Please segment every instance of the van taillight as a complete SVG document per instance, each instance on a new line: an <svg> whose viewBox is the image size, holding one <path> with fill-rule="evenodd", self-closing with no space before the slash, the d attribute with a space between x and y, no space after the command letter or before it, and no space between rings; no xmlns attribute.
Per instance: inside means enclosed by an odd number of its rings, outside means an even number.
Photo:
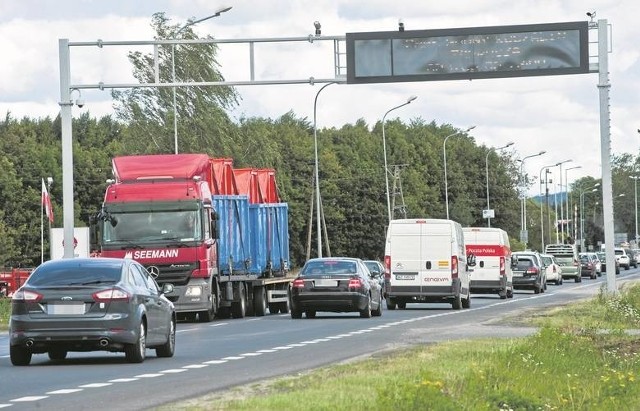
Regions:
<svg viewBox="0 0 640 411"><path fill-rule="evenodd" d="M500 257L499 264L500 275L502 276L506 275L505 268L505 257Z"/></svg>
<svg viewBox="0 0 640 411"><path fill-rule="evenodd" d="M451 259L451 271L452 277L453 279L458 278L458 260L457 256L452 256Z"/></svg>
<svg viewBox="0 0 640 411"><path fill-rule="evenodd" d="M389 255L385 255L384 260L384 264L388 272L389 271L390 273L391 261L391 257Z"/></svg>

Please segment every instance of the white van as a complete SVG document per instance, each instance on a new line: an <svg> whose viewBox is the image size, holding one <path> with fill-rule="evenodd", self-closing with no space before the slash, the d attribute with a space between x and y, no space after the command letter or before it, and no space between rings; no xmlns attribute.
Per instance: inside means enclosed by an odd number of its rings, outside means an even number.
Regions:
<svg viewBox="0 0 640 411"><path fill-rule="evenodd" d="M467 254L472 253L476 256L476 263L470 285L471 293L486 294L498 294L501 299L513 298L513 276L511 264L511 251L509 238L507 232L499 228L479 227L463 227L464 238Z"/></svg>
<svg viewBox="0 0 640 411"><path fill-rule="evenodd" d="M385 264L390 273L390 284L387 300L387 309L406 308L407 303L426 303L446 302L451 303L454 309L470 308L470 268L474 263L472 255L468 261L461 224L451 220L439 219L400 219L391 221L388 227L385 251Z"/></svg>

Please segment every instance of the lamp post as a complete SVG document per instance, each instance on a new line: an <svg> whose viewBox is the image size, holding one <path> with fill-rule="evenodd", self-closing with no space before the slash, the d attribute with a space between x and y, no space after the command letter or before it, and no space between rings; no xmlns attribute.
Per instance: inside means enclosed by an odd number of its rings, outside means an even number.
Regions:
<svg viewBox="0 0 640 411"><path fill-rule="evenodd" d="M570 170L583 168L579 164L578 166L570 167L566 169L565 170L565 185L567 193L567 216L572 222L574 217L578 218L576 217L578 216L571 215L572 210L571 203L571 198L569 195L569 188L568 171ZM574 232L574 240L577 236L577 222L576 220L576 224L573 224Z"/></svg>
<svg viewBox="0 0 640 411"><path fill-rule="evenodd" d="M314 121L314 150L315 166L314 171L315 175L316 203L317 236L317 253L318 259L322 257L321 211L320 210L321 204L319 182L319 170L318 151L317 128L317 103L318 97L321 91L330 85L338 83L336 82L329 82L321 87L316 94L314 101L314 107L313 111Z"/></svg>
<svg viewBox="0 0 640 411"><path fill-rule="evenodd" d="M630 176L634 181L634 196L635 206L634 210L635 220L635 246L637 249L638 245L638 237L639 239L638 230L638 208L637 187L637 182L638 178L640 178L639 176Z"/></svg>
<svg viewBox="0 0 640 411"><path fill-rule="evenodd" d="M391 112L397 109L409 104L417 98L417 96L410 96L405 103L401 104L390 109L385 113L382 119L382 129L383 147L384 165L386 196L388 216L389 223L392 219L392 212L390 202L389 183L388 174L389 174L387 162L386 139L385 130L385 126L386 116Z"/></svg>
<svg viewBox="0 0 640 411"><path fill-rule="evenodd" d="M449 138L457 135L461 132L457 131L457 132L451 134L445 137L443 144L443 151L444 173L445 192L446 214L446 219L449 219L449 212L448 191L447 172L446 149L446 143ZM466 133L475 128L475 125L467 128L464 132Z"/></svg>
<svg viewBox="0 0 640 411"><path fill-rule="evenodd" d="M584 237L583 219L584 199L584 195L590 192L595 192L599 190L597 188L601 185L598 182L597 184L587 189L580 191L579 202L580 200L580 252L584 252L584 240L583 235Z"/></svg>
<svg viewBox="0 0 640 411"><path fill-rule="evenodd" d="M526 248L528 238L525 233L526 231L526 194L524 188L523 169L524 163L526 159L535 157L540 156L547 152L543 150L538 153L526 156L521 160L520 174L522 194L521 217L521 234L520 239L524 244Z"/></svg>
<svg viewBox="0 0 640 411"><path fill-rule="evenodd" d="M488 164L488 160L489 154L493 151L495 151L510 147L514 144L514 142L510 142L505 145L497 148L489 149L486 155L485 162L486 185L487 214L490 212L489 189L489 181ZM491 228L491 217L492 216L488 215L487 220L487 226Z"/></svg>
<svg viewBox="0 0 640 411"><path fill-rule="evenodd" d="M544 217L542 204L541 202L540 211L540 216L541 238L541 252L544 252L545 243L544 240ZM553 165L548 165L541 168L539 173L540 191L540 197L542 202L542 180L543 182L542 173L546 168L545 177L545 184L547 179L547 174L551 172L547 168L553 167L559 165L554 163ZM548 189L546 193L548 196ZM548 207L548 200L546 204Z"/></svg>
<svg viewBox="0 0 640 411"><path fill-rule="evenodd" d="M41 209L40 213L41 225L41 265L44 261L44 228L43 217L45 204L44 199L44 193L41 193ZM46 182L47 191L47 195L50 196L51 194L51 185L53 182L53 177L47 177ZM48 221L49 233L51 230L51 220L47 219Z"/></svg>
<svg viewBox="0 0 640 411"><path fill-rule="evenodd" d="M560 220L562 221L560 227L561 239L563 240L560 242L564 243L564 216L563 205L564 201L561 196L560 201ZM568 159L559 163L560 171L559 176L560 180L559 184L561 192L562 192L563 188L562 177L562 164L573 161L572 159ZM565 193L565 197L567 195L566 191Z"/></svg>
<svg viewBox="0 0 640 411"><path fill-rule="evenodd" d="M223 13L230 10L233 7L224 7L213 14L203 18L196 20L189 21L173 34L172 40L176 40L177 36L184 30L188 27L192 26L199 23L221 15ZM173 94L174 127L174 146L175 154L178 154L178 145L177 122L177 110L176 93L176 89L175 84L172 88ZM172 44L171 65L172 63L172 83L176 84L175 83L176 79L175 72L175 44Z"/></svg>

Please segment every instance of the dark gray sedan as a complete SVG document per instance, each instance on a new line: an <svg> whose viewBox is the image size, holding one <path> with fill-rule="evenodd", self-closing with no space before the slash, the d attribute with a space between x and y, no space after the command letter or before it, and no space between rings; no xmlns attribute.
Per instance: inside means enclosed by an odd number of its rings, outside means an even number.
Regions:
<svg viewBox="0 0 640 411"><path fill-rule="evenodd" d="M141 264L129 259L103 258L75 258L49 261L36 268L23 286L13 295L10 324L10 358L13 365L29 365L33 354L47 353L51 360L64 360L70 351L99 351L124 352L127 362L138 363L144 361L147 348L155 348L157 357L172 357L175 349L176 316L173 304L163 295L173 289L172 284L165 284L162 290Z"/></svg>
<svg viewBox="0 0 640 411"><path fill-rule="evenodd" d="M340 312L359 312L360 316L365 318L382 315L382 288L378 279L380 274L371 274L361 259L344 257L313 258L306 262L299 275L292 283L291 294L291 315L294 319L301 318L303 311L308 319L315 317L317 311Z"/></svg>

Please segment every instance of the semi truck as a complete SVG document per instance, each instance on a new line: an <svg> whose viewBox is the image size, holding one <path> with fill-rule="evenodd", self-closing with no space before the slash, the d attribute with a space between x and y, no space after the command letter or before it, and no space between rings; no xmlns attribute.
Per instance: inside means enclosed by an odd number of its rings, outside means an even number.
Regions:
<svg viewBox="0 0 640 411"><path fill-rule="evenodd" d="M173 283L174 291L166 295L175 305L178 316L187 320L211 321L215 318L241 318L247 315L263 316L267 313L289 313L289 286L294 277L290 270L288 222L288 205L280 200L274 170L253 168L234 169L232 158L211 158L206 154L173 154L169 155L139 155L115 157L112 161L113 179L109 179L101 209L91 220L91 240L92 256L132 258L139 262L155 277L158 284Z"/></svg>

